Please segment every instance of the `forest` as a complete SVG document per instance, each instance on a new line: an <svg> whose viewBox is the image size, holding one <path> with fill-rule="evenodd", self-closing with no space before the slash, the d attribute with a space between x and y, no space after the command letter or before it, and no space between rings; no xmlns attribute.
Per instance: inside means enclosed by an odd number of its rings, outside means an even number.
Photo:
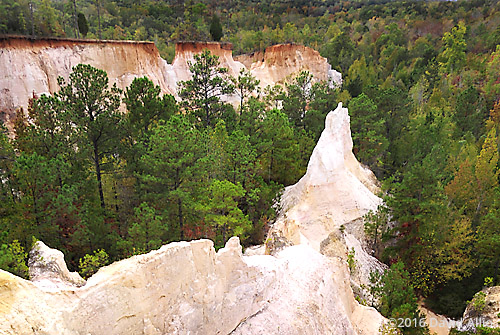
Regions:
<svg viewBox="0 0 500 335"><path fill-rule="evenodd" d="M418 295L435 312L459 319L466 305L481 288L500 284L500 206L498 133L500 126L500 7L498 1L482 0L448 2L276 1L107 1L0 0L0 33L77 38L154 40L164 58L172 62L175 40L211 40L214 25L221 28L220 40L233 43L235 55L257 51L276 43L298 43L317 49L343 77L343 87L333 89L320 82L310 87L310 74L304 71L288 84L257 92L255 79L243 71L238 78L229 78L214 56L204 52L191 67L194 76L218 78L204 83L215 93L208 98L198 95L200 80L184 81L180 104L172 96L164 95L146 78L136 79L124 93L108 85L106 72L83 65L74 68L68 82L60 82L61 90L53 96L42 96L30 102L29 110L17 114L14 139L9 138L4 127L0 140L0 198L0 267L26 277L26 252L35 238L64 251L70 267L90 276L98 265L150 250L172 241L209 237L220 248L231 235L239 235L245 246L261 243L279 208L274 206L284 186L294 184L304 174L309 156L323 128L325 115L341 100L349 109L355 156L375 173L382 184L384 206L366 216L365 229L376 256L391 267L392 274L413 289L412 304ZM219 96L232 93L241 97L239 108L224 103ZM118 110L123 102L128 112L122 117ZM383 279L398 284L389 272ZM385 310L386 316L406 311Z"/></svg>

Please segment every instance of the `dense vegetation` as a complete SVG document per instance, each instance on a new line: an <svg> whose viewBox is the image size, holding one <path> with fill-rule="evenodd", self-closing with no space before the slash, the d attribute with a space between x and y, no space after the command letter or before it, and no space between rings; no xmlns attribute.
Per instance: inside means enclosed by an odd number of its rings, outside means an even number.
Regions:
<svg viewBox="0 0 500 335"><path fill-rule="evenodd" d="M233 235L239 236L244 245L262 243L267 226L275 214L274 205L283 186L296 182L305 172L307 160L322 129L322 124L266 106L265 99L251 96L259 84L248 72L242 71L237 78L229 78L226 69L219 67L218 58L207 51L197 56L190 68L194 79L180 83L182 100L180 106L171 95L161 95L159 88L146 78L136 78L124 92L109 86L106 72L87 65L76 65L67 82L59 77L60 91L51 96L43 95L31 101L27 113L19 109L14 124L15 138L10 141L5 126L1 134L2 148L1 237L2 253L0 265L17 274L26 275L25 259L34 237L64 251L71 266L88 275L100 264L157 248L171 241L200 238L211 238L218 249ZM285 90L266 95L269 101L287 99L284 110L295 111L306 101L318 107L310 113L321 120L335 104L335 92L324 83L317 83L308 88L307 98L300 83L312 77L305 71L288 84ZM238 94L239 106L236 111L232 105L222 102L220 96ZM127 110L125 114L119 112L121 101Z"/></svg>
<svg viewBox="0 0 500 335"><path fill-rule="evenodd" d="M371 168L382 181L387 206L367 219L367 228L378 256L389 264L403 264L414 289L437 312L459 318L466 304L489 276L497 286L500 282L500 208L498 132L500 127L500 5L497 1L481 0L450 2L397 2L362 4L357 2L305 1L160 2L156 1L76 1L56 1L0 0L0 32L74 37L80 32L88 38L154 39L164 57L173 59L173 42L180 39L207 40L219 32L215 22L220 19L223 41L233 42L235 53L258 51L273 43L296 42L318 49L345 78L341 91L333 92L324 85L316 85L313 94L303 88L309 77L305 72L289 86L262 94L258 100L242 93L240 108L236 111L215 96L203 102L192 94L194 82L185 82L184 103L179 107L171 97L160 97L157 90L144 79L138 80L122 95L128 110L127 118L116 117L119 93L100 82L99 107L103 119L93 120L67 103L78 97L79 70L55 98L46 97L33 101L30 109L31 127L19 116L15 142L1 137L2 191L1 208L2 242L7 246L17 239L26 248L34 235L66 251L73 267L82 256L103 247L114 259L158 246L165 241L203 236L213 237L219 247L231 232L241 233L247 244L261 241L263 228L272 218L272 200L281 186L292 184L301 176L327 111L340 100L349 106L356 157ZM236 88L238 92L253 91L251 78L243 72L235 85L221 74L219 92ZM279 99L285 99L281 112L272 108ZM84 23L78 33L73 22L83 22L86 17L88 32ZM12 246L12 254L23 256L18 247ZM105 74L95 73L96 80ZM390 217L394 225L385 224Z"/></svg>

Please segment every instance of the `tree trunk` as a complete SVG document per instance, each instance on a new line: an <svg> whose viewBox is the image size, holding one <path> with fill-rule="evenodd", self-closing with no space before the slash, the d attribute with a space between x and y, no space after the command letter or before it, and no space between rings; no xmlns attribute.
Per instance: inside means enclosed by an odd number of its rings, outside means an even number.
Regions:
<svg viewBox="0 0 500 335"><path fill-rule="evenodd" d="M222 239L223 237L222 246L223 247L224 247L226 243L226 231L227 227L226 229L227 225L225 223L222 228L222 236L223 234Z"/></svg>
<svg viewBox="0 0 500 335"><path fill-rule="evenodd" d="M177 200L178 210L179 232L180 230L180 239L183 240L184 238L183 225L184 227L183 216L182 205L182 201L179 197ZM176 170L175 182L174 185L174 190L177 190L180 186L181 181L179 176L180 170L178 167Z"/></svg>
<svg viewBox="0 0 500 335"><path fill-rule="evenodd" d="M100 7L100 0L96 0L97 9L98 17L98 38L101 39L102 39L101 34L101 24Z"/></svg>
<svg viewBox="0 0 500 335"><path fill-rule="evenodd" d="M35 191L36 187L35 185L32 191L33 205L33 212L35 220L36 226L40 226L39 217L38 209L36 192Z"/></svg>
<svg viewBox="0 0 500 335"><path fill-rule="evenodd" d="M29 6L30 12L31 28L31 35L34 36L35 36L34 21L33 8L33 4L30 0Z"/></svg>
<svg viewBox="0 0 500 335"><path fill-rule="evenodd" d="M96 143L94 143L94 160L96 172L96 176L97 178L99 195L101 203L101 207L105 210L105 205L103 193L102 182L101 170L99 156L98 151L98 147Z"/></svg>
<svg viewBox="0 0 500 335"><path fill-rule="evenodd" d="M243 87L240 92L240 116L241 118L241 114L243 111L243 106L244 98L244 94Z"/></svg>
<svg viewBox="0 0 500 335"><path fill-rule="evenodd" d="M182 202L180 198L178 198L178 218L179 222L180 238L182 241L184 238L183 226L184 224L183 219L182 206Z"/></svg>
<svg viewBox="0 0 500 335"><path fill-rule="evenodd" d="M494 274L493 278L494 284L497 284L497 279L499 270L499 266L500 260L497 258L494 265Z"/></svg>
<svg viewBox="0 0 500 335"><path fill-rule="evenodd" d="M273 168L273 162L274 150L272 150L271 153L270 160L269 171L268 182L270 182L272 170Z"/></svg>

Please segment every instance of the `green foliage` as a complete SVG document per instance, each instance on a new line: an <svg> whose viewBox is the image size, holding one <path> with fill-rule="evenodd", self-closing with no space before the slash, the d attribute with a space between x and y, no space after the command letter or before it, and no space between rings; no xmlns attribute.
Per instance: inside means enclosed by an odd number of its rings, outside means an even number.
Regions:
<svg viewBox="0 0 500 335"><path fill-rule="evenodd" d="M201 156L199 142L202 134L188 121L186 116L180 115L174 115L166 123L154 128L150 141L150 150L140 158L145 171L139 176L142 183L141 189L144 199L166 213L163 216L170 226L169 230L173 238L183 238L185 227L194 219L191 213L195 204L196 178L198 173L204 173L196 166Z"/></svg>
<svg viewBox="0 0 500 335"><path fill-rule="evenodd" d="M147 77L135 78L129 87L125 90L125 96L123 100L127 107L127 113L123 122L126 134L122 149L127 162L127 166L131 173L140 173L143 168L140 163L141 156L145 154L150 145L149 141L155 127L162 121L166 121L174 114L178 111L177 104L173 96L169 95L160 96L160 87L154 85Z"/></svg>
<svg viewBox="0 0 500 335"><path fill-rule="evenodd" d="M379 256L379 249L380 249L382 240L388 232L389 214L389 209L383 205L379 205L376 212L374 212L371 210L363 217L364 223L364 231L367 237L370 242L376 256Z"/></svg>
<svg viewBox="0 0 500 335"><path fill-rule="evenodd" d="M471 86L460 93L457 98L454 116L454 119L457 125L457 134L467 134L467 132L471 132L476 138L481 134L481 129L484 123L486 115L484 108L484 103L481 99L479 92L475 87Z"/></svg>
<svg viewBox="0 0 500 335"><path fill-rule="evenodd" d="M244 111L244 107L245 99L248 99L251 94L257 90L259 85L260 81L255 78L250 72L250 71L245 68L241 69L235 86L236 92L240 97L240 112L243 113Z"/></svg>
<svg viewBox="0 0 500 335"><path fill-rule="evenodd" d="M300 149L297 139L286 115L281 111L274 109L267 111L259 129L259 141L258 156L260 153L260 164L264 178L269 182L272 180L280 184L287 185L295 183L305 172L305 166L300 166L301 160L299 159ZM281 167L287 166L286 171Z"/></svg>
<svg viewBox="0 0 500 335"><path fill-rule="evenodd" d="M385 123L384 119L380 117L375 104L369 97L363 93L349 102L349 112L351 116L351 127L354 146L353 150L359 160L373 169L381 168L383 164L383 156L388 146L388 142L385 136Z"/></svg>
<svg viewBox="0 0 500 335"><path fill-rule="evenodd" d="M466 59L466 50L467 46L465 38L466 30L465 24L461 20L458 25L452 28L451 32L447 32L444 34L442 39L443 43L443 50L440 56L440 70L444 73L451 73L459 70L464 66Z"/></svg>
<svg viewBox="0 0 500 335"><path fill-rule="evenodd" d="M109 261L109 257L107 253L102 249L94 250L93 254L87 254L79 260L79 272L81 276L85 279L87 279L97 272L100 267L107 265Z"/></svg>
<svg viewBox="0 0 500 335"><path fill-rule="evenodd" d="M228 78L228 69L219 67L219 63L218 56L214 55L206 48L201 54L194 55L195 63L189 63L189 69L193 76L191 80L180 82L179 85L181 88L180 95L183 99L183 105L194 119L200 122L206 127L214 126L218 118L222 116L223 104L219 98L223 95L228 95L234 93L234 86Z"/></svg>
<svg viewBox="0 0 500 335"><path fill-rule="evenodd" d="M212 17L210 25L210 34L212 38L213 41L220 41L223 36L222 25L221 25L219 17L215 13Z"/></svg>
<svg viewBox="0 0 500 335"><path fill-rule="evenodd" d="M492 278L492 282L498 282L499 269L500 263L500 252L498 248L500 247L500 224L499 217L500 219L498 191L497 189L494 194L495 200L487 215L482 218L478 230L477 250L483 263L483 267L488 275L488 278Z"/></svg>
<svg viewBox="0 0 500 335"><path fill-rule="evenodd" d="M198 208L204 215L204 221L216 231L215 246L219 248L224 246L230 236L237 236L241 239L245 238L251 227L248 219L238 207L237 200L245 195L245 192L241 185L232 183L226 180L220 180L214 179L209 186Z"/></svg>
<svg viewBox="0 0 500 335"><path fill-rule="evenodd" d="M392 210L392 217L397 223L395 229L398 237L396 247L386 249L386 253L397 252L400 259L404 261L412 277L412 281L416 290L425 296L431 293L437 285L445 281L468 276L473 265L470 252L472 241L472 228L469 219L451 211L447 204L443 189L441 178L445 178L444 167L440 167L444 153L442 149L435 148L421 163L414 164L411 170L406 173L402 182L394 184L395 188L392 191L393 197L387 197L386 202Z"/></svg>
<svg viewBox="0 0 500 335"><path fill-rule="evenodd" d="M125 96L123 100L127 107L128 112L126 116L128 120L129 125L132 129L134 135L139 138L149 135L152 127L162 120L167 121L170 116L176 112L175 99L170 95L160 96L160 87L153 84L153 82L146 77L135 78L129 87L125 90Z"/></svg>
<svg viewBox="0 0 500 335"><path fill-rule="evenodd" d="M494 286L494 279L491 277L485 277L484 282L484 286L486 287L490 287Z"/></svg>
<svg viewBox="0 0 500 335"><path fill-rule="evenodd" d="M145 253L151 250L159 248L167 238L168 226L165 225L162 217L157 214L154 208L150 207L147 203L141 203L140 206L134 209L135 215L132 221L132 223L128 230L129 238L127 245L128 253L133 254Z"/></svg>
<svg viewBox="0 0 500 335"><path fill-rule="evenodd" d="M304 120L308 111L306 109L312 97L312 83L313 75L307 71L303 71L293 79L292 83L286 85L287 95L283 97L283 111L288 115L290 123L299 128L305 128Z"/></svg>
<svg viewBox="0 0 500 335"><path fill-rule="evenodd" d="M68 119L74 130L71 135L74 142L78 147L82 159L92 164L94 168L101 207L105 209L105 203L102 183L103 161L113 159L111 154L119 144L120 134L120 115L118 111L121 91L115 86L108 88L108 77L106 72L88 65L79 64L75 67L69 77L67 85L62 77L57 78L61 88L57 96L63 106Z"/></svg>
<svg viewBox="0 0 500 335"><path fill-rule="evenodd" d="M487 97L493 101L497 101L500 96L500 83L499 79L500 61L500 45L497 45L495 51L491 53L488 59L486 66L486 78L487 82L485 86Z"/></svg>
<svg viewBox="0 0 500 335"><path fill-rule="evenodd" d="M382 276L380 280L380 287L378 291L380 300L378 308L381 313L386 317L391 319L406 318L413 320L415 319L419 320L423 318L418 310L417 302L417 298L414 292L413 286L411 284L411 275L404 269L404 265L401 261L392 265ZM419 327L420 322L415 323L413 322L410 327L402 327L403 334L425 334L426 328Z"/></svg>
<svg viewBox="0 0 500 335"><path fill-rule="evenodd" d="M355 272L356 268L357 262L355 258L355 250L356 249L352 248L348 251L347 258L347 260L350 272L351 272L351 274Z"/></svg>
<svg viewBox="0 0 500 335"><path fill-rule="evenodd" d="M28 279L29 274L28 271L29 270L26 264L27 258L27 254L24 249L21 245L18 240L14 240L14 241L8 244L0 244L0 268L4 270L12 273L23 278Z"/></svg>
<svg viewBox="0 0 500 335"><path fill-rule="evenodd" d="M79 32L80 32L85 38L89 30L89 28L87 20L84 14L82 13L78 13L78 18L77 20Z"/></svg>
<svg viewBox="0 0 500 335"><path fill-rule="evenodd" d="M473 331L459 331L455 329L451 329L450 331L450 335L500 335L500 329L496 328L478 327Z"/></svg>
<svg viewBox="0 0 500 335"><path fill-rule="evenodd" d="M482 291L480 291L475 294L472 301L471 302L473 307L476 312L476 313L481 314L484 310L486 306L486 302L485 297L486 299L486 293Z"/></svg>

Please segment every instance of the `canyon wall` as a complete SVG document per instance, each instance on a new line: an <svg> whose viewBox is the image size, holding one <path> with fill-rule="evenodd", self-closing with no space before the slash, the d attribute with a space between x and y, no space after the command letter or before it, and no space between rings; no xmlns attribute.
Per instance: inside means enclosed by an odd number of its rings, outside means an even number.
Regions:
<svg viewBox="0 0 500 335"><path fill-rule="evenodd" d="M151 42L78 40L64 39L32 39L24 37L0 37L0 101L0 112L6 113L3 119L9 120L17 108L22 107L26 110L30 98L44 94L56 92L59 88L56 78L60 76L67 80L73 67L81 63L89 64L95 67L106 71L110 80L110 84L117 84L118 88L125 89L137 77L146 76L162 88L163 93L173 93L168 88L164 75L166 63L160 56L156 46Z"/></svg>
<svg viewBox="0 0 500 335"><path fill-rule="evenodd" d="M262 52L256 52L252 54L236 56L235 59L243 64L256 78L260 80L260 86L263 88L269 85L282 84L291 77L302 71L308 71L314 76L314 80L319 81L327 81L332 86L341 84L342 78L340 73L332 69L326 58L322 57L316 50L301 45L291 44L279 44L267 48Z"/></svg>
<svg viewBox="0 0 500 335"><path fill-rule="evenodd" d="M206 49L219 57L220 65L227 68L230 75L237 77L241 69L246 67L260 82L261 88L283 82L303 70L309 70L316 80L327 80L332 83L341 84L341 77L339 73L332 70L326 59L320 56L318 52L307 47L289 44L270 47L265 52L233 59L232 52L232 45L228 43L206 42L177 42L175 57L171 65L159 56L158 48L151 42L79 40L67 39L33 39L26 37L0 37L0 114L0 118L9 121L17 108L22 107L26 110L30 97L56 92L59 88L57 81L59 76L67 79L73 67L80 63L85 63L106 71L111 85L116 83L119 88L124 89L137 77L146 76L161 88L162 92L178 96L178 81L190 80L189 62L194 62L194 55ZM237 96L229 96L224 99L231 102L240 101Z"/></svg>

